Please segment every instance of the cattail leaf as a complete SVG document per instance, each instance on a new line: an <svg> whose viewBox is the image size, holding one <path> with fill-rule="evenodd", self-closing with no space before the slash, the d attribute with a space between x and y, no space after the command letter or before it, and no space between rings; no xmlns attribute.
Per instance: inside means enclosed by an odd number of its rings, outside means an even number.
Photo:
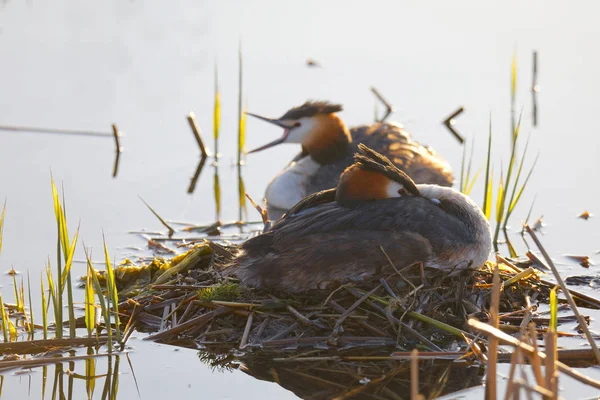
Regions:
<svg viewBox="0 0 600 400"><path fill-rule="evenodd" d="M88 266L87 270L85 286L85 322L89 337L91 337L93 330L95 326L95 313L94 296L94 292L92 280L92 271Z"/></svg>
<svg viewBox="0 0 600 400"><path fill-rule="evenodd" d="M557 291L558 287L556 286L551 290L550 295L550 309L551 313L550 324L549 329L553 330L555 332L557 331L557 327L558 325L557 320L558 308L557 295Z"/></svg>
<svg viewBox="0 0 600 400"><path fill-rule="evenodd" d="M121 338L120 333L120 320L118 316L118 296L116 284L116 280L113 267L111 263L105 238L103 237L104 250L106 267L107 275L107 297L112 305L114 315L116 338L119 343Z"/></svg>

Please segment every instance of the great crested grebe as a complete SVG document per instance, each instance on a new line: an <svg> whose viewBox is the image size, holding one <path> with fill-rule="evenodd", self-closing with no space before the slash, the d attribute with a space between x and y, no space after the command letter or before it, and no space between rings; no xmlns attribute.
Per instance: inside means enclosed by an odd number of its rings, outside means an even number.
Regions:
<svg viewBox="0 0 600 400"><path fill-rule="evenodd" d="M352 281L375 275L382 268L389 268L389 263L381 250L380 245L398 269L422 261L425 267L447 270L454 272L468 268L477 268L487 260L491 249L490 224L477 205L465 195L451 188L426 184L416 184L385 157L361 144L356 155L354 164L344 171L336 188L310 195L294 206L266 232L244 242L230 268L246 286L296 292L321 288L323 283Z"/></svg>
<svg viewBox="0 0 600 400"><path fill-rule="evenodd" d="M398 168L406 173L418 184L423 183L451 186L453 182L452 172L448 163L436 155L433 150L412 140L408 132L399 125L391 123L379 123L355 127L349 130L336 113L342 110L342 105L322 101L306 103L291 109L278 119L273 119L250 113L246 114L285 128L283 136L279 139L251 151L250 153L260 151L282 143L294 143L302 145L302 151L285 169L275 176L268 186L265 193L270 217L276 219L307 195L334 187L345 168L351 165L358 144L362 143L389 158Z"/></svg>

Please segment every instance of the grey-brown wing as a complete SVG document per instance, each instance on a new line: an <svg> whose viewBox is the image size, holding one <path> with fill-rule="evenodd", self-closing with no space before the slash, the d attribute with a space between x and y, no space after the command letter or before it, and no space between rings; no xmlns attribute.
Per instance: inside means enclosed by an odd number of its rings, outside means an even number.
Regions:
<svg viewBox="0 0 600 400"><path fill-rule="evenodd" d="M283 291L299 292L319 288L321 283L334 281L342 283L376 275L393 273L393 269L381 249L382 247L393 261L397 269L419 261L425 262L432 256L431 244L422 236L414 233L374 231L339 231L317 233L295 239L293 246L278 250L274 249L255 258L248 256L239 260L241 266L237 274L245 285L272 288Z"/></svg>
<svg viewBox="0 0 600 400"><path fill-rule="evenodd" d="M297 217L291 216L282 220L271 229L272 236L271 247L281 250L292 247L297 240L319 233L331 233L343 231L361 231L406 232L418 234L428 239L434 247L443 247L454 242L463 242L471 239L473 234L460 219L446 212L428 199L414 196L409 196L361 203L352 208L343 207L334 202L305 210L303 214Z"/></svg>
<svg viewBox="0 0 600 400"><path fill-rule="evenodd" d="M336 189L332 188L308 195L291 208L289 210L283 217L295 215L299 214L303 210L319 205L330 202L335 201Z"/></svg>
<svg viewBox="0 0 600 400"><path fill-rule="evenodd" d="M433 149L422 145L411 138L409 133L399 125L388 123L379 123L371 125L356 127L350 130L355 144L362 143L374 150L385 155L400 169L405 172L418 184L422 183L452 186L453 180L452 172L448 163L437 155Z"/></svg>

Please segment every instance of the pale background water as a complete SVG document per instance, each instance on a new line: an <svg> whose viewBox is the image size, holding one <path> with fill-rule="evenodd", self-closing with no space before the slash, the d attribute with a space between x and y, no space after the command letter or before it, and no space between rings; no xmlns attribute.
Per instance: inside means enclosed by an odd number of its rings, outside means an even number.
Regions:
<svg viewBox="0 0 600 400"><path fill-rule="evenodd" d="M475 170L484 164L489 116L495 133L493 158L496 172L508 163L510 118L510 61L515 50L518 58L517 109L523 108L523 134L531 134L529 162L539 149L541 156L527 193L512 220L515 229L524 218L535 193L537 198L532 217L543 215L547 225L543 240L566 274L590 273L562 257L565 253L592 255L600 249L596 218L584 221L574 217L586 209L598 213L599 173L596 151L599 142L600 34L599 2L507 1L485 4L478 1L426 2L390 1L179 1L106 1L94 4L77 1L3 1L0 10L0 124L107 131L114 121L125 134L118 179L111 178L114 153L113 139L18 133L0 131L0 200L8 200L0 270L31 271L35 284L49 254L55 259L56 235L49 182L50 172L64 185L71 231L81 219L81 239L99 254L103 228L113 256L121 257L128 245L144 246L144 241L126 232L138 228L161 229L159 223L140 202L138 194L168 219L211 223L215 220L212 167L207 164L193 196L186 191L198 161L198 150L184 116L193 110L211 149L214 63L218 62L222 99L221 178L224 220L237 219L237 179L234 164L237 141L237 50L241 38L244 62L244 97L251 111L275 117L308 99L325 99L344 104L343 119L350 125L371 122L375 100L368 87L375 86L398 108L392 119L403 122L417 140L433 146L459 173L462 148L440 122L459 106L467 111L458 118L456 127L466 138L476 138ZM143 399L175 395L179 398L245 398L285 397L289 393L272 384L258 382L241 373L227 374L213 373L198 361L195 352L131 342L136 351L131 355ZM269 179L299 150L292 145L249 156L243 172L246 189L255 198L260 198ZM531 51L539 51L539 124L535 130L531 123ZM248 149L276 138L282 132L259 121L248 120ZM24 398L29 390L26 378L6 376L2 395L6 398ZM120 380L119 399L136 397L134 382L125 373ZM31 393L40 393L39 372L33 372ZM478 204L482 201L482 178L472 193ZM307 58L318 60L324 68L306 68ZM3 275L4 293L12 294L11 281ZM519 251L525 250L521 242L514 243Z"/></svg>

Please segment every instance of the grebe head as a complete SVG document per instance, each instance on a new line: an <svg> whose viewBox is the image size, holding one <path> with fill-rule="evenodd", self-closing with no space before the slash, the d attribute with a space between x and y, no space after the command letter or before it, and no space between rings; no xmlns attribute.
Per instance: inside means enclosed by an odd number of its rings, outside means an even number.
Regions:
<svg viewBox="0 0 600 400"><path fill-rule="evenodd" d="M400 170L386 157L359 143L358 151L355 155L353 165L347 168L341 176L336 192L336 201L341 204L349 204L358 201L376 200L395 197L410 196L421 196L418 188L409 176Z"/></svg>
<svg viewBox="0 0 600 400"><path fill-rule="evenodd" d="M257 152L277 145L283 143L292 143L301 144L309 154L342 143L346 146L351 140L350 135L347 129L341 120L335 113L342 111L342 106L338 104L334 104L324 101L318 101L316 102L307 102L300 106L292 108L279 118L274 119L247 112L246 114L276 125L284 128L284 133L282 137L276 140L251 151L249 153Z"/></svg>

